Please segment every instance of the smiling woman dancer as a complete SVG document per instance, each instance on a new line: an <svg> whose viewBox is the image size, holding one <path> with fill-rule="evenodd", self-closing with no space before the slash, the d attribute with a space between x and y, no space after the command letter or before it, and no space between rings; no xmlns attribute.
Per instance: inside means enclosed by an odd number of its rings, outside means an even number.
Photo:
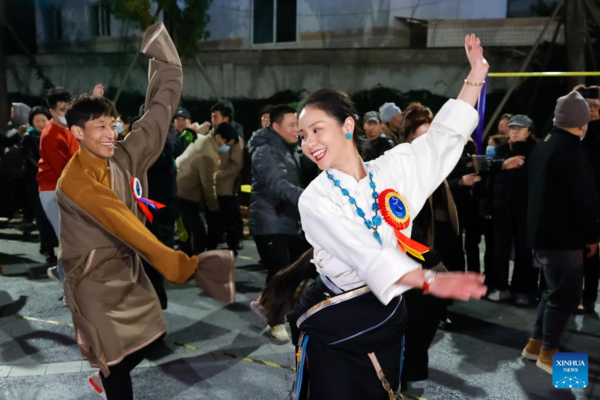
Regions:
<svg viewBox="0 0 600 400"><path fill-rule="evenodd" d="M402 293L411 288L420 288L433 296L465 300L481 298L486 292L482 275L473 273L447 273L436 276L434 272L421 270L419 263L408 257L407 252L418 258L429 249L409 239L411 231L410 219L416 217L426 200L454 168L465 144L478 122L478 115L474 108L488 70L479 39L471 35L465 38L465 47L471 70L457 99L450 99L438 113L427 133L410 144L399 145L381 157L367 164L362 161L352 138L356 123L354 106L347 95L333 90L321 90L309 97L300 107L299 122L302 150L324 173L314 180L304 192L300 200L299 207L306 238L314 246L314 261L320 276L288 316L295 342L298 346L298 378L293 398L328 399L394 399L399 385L406 314Z"/></svg>

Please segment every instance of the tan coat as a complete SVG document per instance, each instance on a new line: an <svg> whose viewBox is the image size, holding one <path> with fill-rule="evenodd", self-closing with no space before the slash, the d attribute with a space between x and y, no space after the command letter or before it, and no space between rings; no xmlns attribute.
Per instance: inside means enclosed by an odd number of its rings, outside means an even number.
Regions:
<svg viewBox="0 0 600 400"><path fill-rule="evenodd" d="M197 140L188 147L181 156L176 159L177 170L177 177L178 197L189 201L200 202L205 202L209 210L215 212L219 210L216 188L216 174L219 166L220 158L219 151L214 135L210 134L205 136L198 135Z"/></svg>
<svg viewBox="0 0 600 400"><path fill-rule="evenodd" d="M242 170L244 158L244 148L245 144L243 138L240 138L238 143L232 146L229 151L220 154L220 162L216 177L216 188L217 196L232 196L237 194L240 183L240 171Z"/></svg>
<svg viewBox="0 0 600 400"><path fill-rule="evenodd" d="M159 156L165 143L169 122L180 97L182 82L181 64L175 48L162 24L155 24L146 31L142 45L142 52L152 57L149 67L149 83L147 91L144 116L133 125L133 130L124 141L118 144L113 157L107 160L98 159L82 148L76 153L64 170L57 187L57 194L61 218L61 257L66 275L64 286L68 305L72 313L78 346L93 366L99 367L106 377L109 373L108 367L117 364L126 356L146 346L165 333L166 327L157 296L141 265L141 258L145 258L170 281L184 282L193 274L199 260L195 257L190 258L163 245L144 226L145 218L133 197L130 181L133 176L141 180L143 196L147 194L146 172Z"/></svg>

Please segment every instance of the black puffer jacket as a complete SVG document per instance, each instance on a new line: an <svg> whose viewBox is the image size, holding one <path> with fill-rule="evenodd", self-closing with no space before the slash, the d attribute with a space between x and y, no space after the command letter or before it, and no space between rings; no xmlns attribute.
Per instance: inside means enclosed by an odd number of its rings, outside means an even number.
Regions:
<svg viewBox="0 0 600 400"><path fill-rule="evenodd" d="M297 145L290 145L278 134L269 127L254 133L248 144L248 148L252 162L252 191L250 199L250 231L252 235L282 234L295 235L300 234L300 218L298 208L299 199L303 191L302 182L302 172L300 162L300 152Z"/></svg>
<svg viewBox="0 0 600 400"><path fill-rule="evenodd" d="M528 181L527 174L528 168L535 168L535 166L529 165L529 157L535 146L537 141L530 137L524 142L517 142L512 144L506 143L500 146L496 150L496 159L507 159L516 156L525 156L525 168L521 168L508 170L501 170L490 180L491 190L491 195L492 213L500 215L525 215L527 208L528 194Z"/></svg>
<svg viewBox="0 0 600 400"><path fill-rule="evenodd" d="M600 196L600 120L589 121L587 133L582 142L583 147L588 151L593 166L596 185L597 191Z"/></svg>

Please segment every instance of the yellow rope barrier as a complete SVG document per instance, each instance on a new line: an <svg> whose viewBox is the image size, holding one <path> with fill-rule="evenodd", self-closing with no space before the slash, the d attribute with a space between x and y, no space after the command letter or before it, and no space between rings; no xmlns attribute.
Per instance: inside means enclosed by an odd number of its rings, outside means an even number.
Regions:
<svg viewBox="0 0 600 400"><path fill-rule="evenodd" d="M600 76L600 71L591 71L589 72L520 72L501 72L489 73L488 77L492 78L503 77L573 77L596 76Z"/></svg>

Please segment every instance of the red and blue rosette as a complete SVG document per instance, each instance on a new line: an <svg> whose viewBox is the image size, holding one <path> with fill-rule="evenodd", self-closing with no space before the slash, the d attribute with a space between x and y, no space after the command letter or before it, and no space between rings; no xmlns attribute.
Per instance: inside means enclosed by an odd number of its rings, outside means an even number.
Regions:
<svg viewBox="0 0 600 400"><path fill-rule="evenodd" d="M400 248L404 253L408 253L417 258L424 261L423 254L429 252L429 248L415 241L400 232L409 227L410 221L409 207L403 197L398 193L391 189L386 189L379 194L378 199L378 205L385 222L393 228Z"/></svg>
<svg viewBox="0 0 600 400"><path fill-rule="evenodd" d="M142 196L142 188L140 180L135 177L131 177L131 186L134 199L138 202L139 207L151 223L153 222L153 216L148 207L158 210L166 206L162 204L143 197Z"/></svg>

